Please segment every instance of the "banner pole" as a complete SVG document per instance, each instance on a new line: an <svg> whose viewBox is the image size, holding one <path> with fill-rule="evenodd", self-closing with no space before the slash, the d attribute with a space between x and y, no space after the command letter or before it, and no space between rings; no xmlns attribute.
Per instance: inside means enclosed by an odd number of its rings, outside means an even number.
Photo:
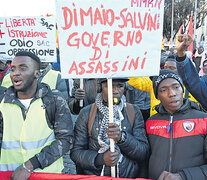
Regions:
<svg viewBox="0 0 207 180"><path fill-rule="evenodd" d="M112 85L112 79L110 78L108 79L107 80L108 93L108 97L109 113L109 123L113 123L113 100ZM114 141L113 139L110 139L110 150L111 152L115 152ZM111 169L111 177L115 177L115 166L112 166Z"/></svg>
<svg viewBox="0 0 207 180"><path fill-rule="evenodd" d="M83 78L81 78L80 81L80 89L83 89ZM79 102L79 106L82 107L83 107L83 100L80 100Z"/></svg>

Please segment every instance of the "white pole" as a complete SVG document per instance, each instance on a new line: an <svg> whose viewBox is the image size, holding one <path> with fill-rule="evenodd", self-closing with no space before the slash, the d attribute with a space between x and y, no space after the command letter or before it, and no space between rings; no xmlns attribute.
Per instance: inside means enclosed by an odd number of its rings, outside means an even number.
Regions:
<svg viewBox="0 0 207 180"><path fill-rule="evenodd" d="M110 78L108 79L107 80L108 93L108 97L109 113L109 123L113 123L113 100L112 85L112 79ZM113 139L110 139L110 150L111 152L115 152L114 141ZM112 166L111 169L111 177L115 177L115 166Z"/></svg>

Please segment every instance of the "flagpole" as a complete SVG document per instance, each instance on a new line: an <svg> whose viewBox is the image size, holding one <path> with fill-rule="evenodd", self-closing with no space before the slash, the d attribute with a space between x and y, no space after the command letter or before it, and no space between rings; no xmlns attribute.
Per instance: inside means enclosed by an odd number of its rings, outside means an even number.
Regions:
<svg viewBox="0 0 207 180"><path fill-rule="evenodd" d="M172 15L171 22L171 45L175 44L174 43L173 38L173 28L174 14L174 0L172 0L172 13L171 17Z"/></svg>
<svg viewBox="0 0 207 180"><path fill-rule="evenodd" d="M191 11L191 15L189 23L188 32L191 36L193 38L194 35L193 30L193 11ZM188 48L188 51L192 52L193 55L193 43L191 43Z"/></svg>
<svg viewBox="0 0 207 180"><path fill-rule="evenodd" d="M193 49L197 48L196 47L196 37L197 39L196 31L197 17L197 0L195 0L195 6L194 19L194 24L193 33L194 31L193 36Z"/></svg>
<svg viewBox="0 0 207 180"><path fill-rule="evenodd" d="M195 6L194 19L194 34L193 39L197 38L196 37L196 28L197 18L196 20L197 16L197 0L195 0Z"/></svg>

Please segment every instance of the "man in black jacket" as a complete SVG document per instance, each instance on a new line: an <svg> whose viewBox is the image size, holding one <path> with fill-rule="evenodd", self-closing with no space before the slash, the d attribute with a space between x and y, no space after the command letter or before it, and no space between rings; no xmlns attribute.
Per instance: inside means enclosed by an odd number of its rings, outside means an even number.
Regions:
<svg viewBox="0 0 207 180"><path fill-rule="evenodd" d="M116 176L121 177L135 178L139 177L140 169L140 164L147 159L149 148L148 142L145 133L143 118L139 109L135 106L126 104L123 94L125 90L125 81L128 80L123 78L121 79L113 79L113 98L117 98L117 101L113 108L114 115L113 119L115 123L109 123L109 112L107 104L108 100L108 89L106 79L101 79L101 93L98 93L94 104L86 106L81 110L76 123L74 132L75 134L74 147L71 152L71 158L76 164L78 173L92 175L100 175L111 176L111 166L116 166ZM115 152L111 152L109 149L109 137L115 141ZM93 118L90 114L94 114ZM81 168L82 172L79 172Z"/></svg>
<svg viewBox="0 0 207 180"><path fill-rule="evenodd" d="M160 75L153 78L153 86L155 95L161 102L156 108L158 113L152 116L147 120L146 127L149 141L151 148L151 153L149 163L149 178L161 180L205 180L206 178L207 167L206 163L207 153L207 141L206 137L207 127L207 114L200 110L200 107L194 102L187 99L183 99L183 84L179 75L170 70L165 69L160 71Z"/></svg>

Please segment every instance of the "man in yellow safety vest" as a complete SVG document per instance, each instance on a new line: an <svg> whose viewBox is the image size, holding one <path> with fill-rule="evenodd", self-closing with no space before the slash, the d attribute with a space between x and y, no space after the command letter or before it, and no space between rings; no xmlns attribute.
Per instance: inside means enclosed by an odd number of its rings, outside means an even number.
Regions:
<svg viewBox="0 0 207 180"><path fill-rule="evenodd" d="M70 111L68 107L67 102L59 91L55 90L52 91L47 84L37 82L37 80L40 74L40 59L34 54L30 52L22 51L17 53L11 64L11 72L10 74L13 85L8 88L0 104L0 109L3 128L0 128L0 133L4 134L1 140L0 171L14 171L11 176L11 179L21 180L29 177L33 172L38 172L61 173L63 166L62 156L72 148L73 138L73 129Z"/></svg>

